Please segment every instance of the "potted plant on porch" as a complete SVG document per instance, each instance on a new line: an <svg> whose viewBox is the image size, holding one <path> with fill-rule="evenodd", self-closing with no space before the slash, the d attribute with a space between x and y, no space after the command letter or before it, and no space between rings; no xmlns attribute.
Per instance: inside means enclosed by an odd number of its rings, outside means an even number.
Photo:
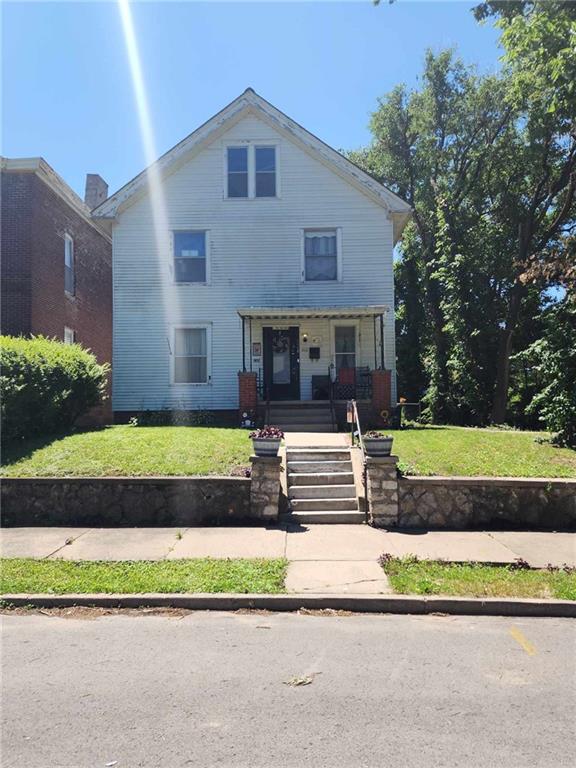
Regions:
<svg viewBox="0 0 576 768"><path fill-rule="evenodd" d="M365 434L363 439L365 451L368 456L379 457L390 456L393 442L393 436L383 434L377 431L370 431Z"/></svg>
<svg viewBox="0 0 576 768"><path fill-rule="evenodd" d="M271 426L265 426L250 433L250 437L253 442L253 446L256 456L266 456L270 457L277 456L281 441L284 436L283 431L277 427Z"/></svg>

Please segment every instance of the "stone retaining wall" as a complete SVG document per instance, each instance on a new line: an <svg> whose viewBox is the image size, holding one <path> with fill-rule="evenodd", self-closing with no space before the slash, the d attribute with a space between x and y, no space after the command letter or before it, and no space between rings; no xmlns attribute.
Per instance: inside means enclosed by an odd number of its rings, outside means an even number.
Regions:
<svg viewBox="0 0 576 768"><path fill-rule="evenodd" d="M77 526L187 526L209 523L219 524L250 517L250 479L234 477L151 477L146 478L3 478L1 487L2 521L3 526Z"/></svg>
<svg viewBox="0 0 576 768"><path fill-rule="evenodd" d="M398 478L399 510L397 524L398 528L450 528L455 529L501 527L519 527L530 529L538 528L576 530L576 480L562 479L495 478L489 477L420 477L411 476Z"/></svg>

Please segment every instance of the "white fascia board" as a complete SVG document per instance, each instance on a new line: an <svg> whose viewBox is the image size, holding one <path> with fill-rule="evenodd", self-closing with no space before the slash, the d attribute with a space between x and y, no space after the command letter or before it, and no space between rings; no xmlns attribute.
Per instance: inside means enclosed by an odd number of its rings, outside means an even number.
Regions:
<svg viewBox="0 0 576 768"><path fill-rule="evenodd" d="M384 207L391 214L400 213L410 216L411 207L404 201L338 152L330 147L254 92L249 88L244 93L157 160L155 164L161 176L165 177L174 171L197 151L215 140L250 110L293 141ZM115 218L119 211L129 203L129 199L145 191L148 169L145 170L101 204L92 212L93 216L100 218Z"/></svg>

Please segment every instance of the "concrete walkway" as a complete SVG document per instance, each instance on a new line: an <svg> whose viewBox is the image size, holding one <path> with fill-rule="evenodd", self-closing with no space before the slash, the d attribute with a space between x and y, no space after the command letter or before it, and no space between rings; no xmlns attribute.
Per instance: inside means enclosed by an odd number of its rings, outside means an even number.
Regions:
<svg viewBox="0 0 576 768"><path fill-rule="evenodd" d="M376 560L385 552L397 556L413 554L423 559L443 559L457 562L474 561L505 564L522 558L534 567L576 565L576 533L492 532L455 532L443 531L414 533L383 531L364 525L313 525L302 527L279 525L266 527L176 528L6 528L1 530L0 551L2 557L21 557L75 560L158 560L186 558L286 558L290 561L286 585L290 592L372 594L389 592L387 580Z"/></svg>

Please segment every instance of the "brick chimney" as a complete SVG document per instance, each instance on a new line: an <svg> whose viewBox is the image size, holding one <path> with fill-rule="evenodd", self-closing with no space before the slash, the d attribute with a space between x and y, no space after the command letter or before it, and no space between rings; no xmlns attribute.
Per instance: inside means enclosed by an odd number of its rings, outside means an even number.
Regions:
<svg viewBox="0 0 576 768"><path fill-rule="evenodd" d="M84 201L91 211L104 201L108 195L108 184L97 174L86 174L86 181L85 194Z"/></svg>

